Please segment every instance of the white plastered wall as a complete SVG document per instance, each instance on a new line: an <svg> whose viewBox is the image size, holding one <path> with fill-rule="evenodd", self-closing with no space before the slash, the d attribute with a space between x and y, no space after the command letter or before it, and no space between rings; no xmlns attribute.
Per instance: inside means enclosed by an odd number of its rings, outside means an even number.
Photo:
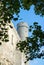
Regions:
<svg viewBox="0 0 44 65"><path fill-rule="evenodd" d="M21 65L21 52L20 51L16 49L16 44L19 42L20 38L15 28L14 29L14 25L13 28L10 28L8 25L8 30L9 38L9 42L4 43L6 42L2 42L2 45L0 47L0 63L2 63L2 65Z"/></svg>

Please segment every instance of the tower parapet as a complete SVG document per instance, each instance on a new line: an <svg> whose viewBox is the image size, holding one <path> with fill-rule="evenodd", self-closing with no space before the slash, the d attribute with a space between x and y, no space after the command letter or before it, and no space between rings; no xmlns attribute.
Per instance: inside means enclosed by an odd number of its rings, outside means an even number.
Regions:
<svg viewBox="0 0 44 65"><path fill-rule="evenodd" d="M22 41L26 40L26 37L28 37L28 24L24 22L21 22L17 24L17 30L20 37Z"/></svg>

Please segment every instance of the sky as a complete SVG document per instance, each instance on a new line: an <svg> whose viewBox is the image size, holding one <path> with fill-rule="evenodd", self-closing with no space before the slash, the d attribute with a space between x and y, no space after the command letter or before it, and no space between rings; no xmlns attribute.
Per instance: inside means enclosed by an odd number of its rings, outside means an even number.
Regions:
<svg viewBox="0 0 44 65"><path fill-rule="evenodd" d="M43 31L44 29L44 17L40 16L41 15L36 15L34 11L34 6L31 6L30 10L29 11L21 9L20 13L19 14L19 20L15 22L13 21L12 21L15 27L17 28L17 23L22 22L26 22L29 26L33 24L33 22L38 22L39 24L40 26L41 24ZM29 65L44 65L44 60L42 59L37 59L39 58L35 59L31 61L29 61ZM21 19L21 20L20 21L20 19ZM44 48L43 47L43 49L44 49Z"/></svg>

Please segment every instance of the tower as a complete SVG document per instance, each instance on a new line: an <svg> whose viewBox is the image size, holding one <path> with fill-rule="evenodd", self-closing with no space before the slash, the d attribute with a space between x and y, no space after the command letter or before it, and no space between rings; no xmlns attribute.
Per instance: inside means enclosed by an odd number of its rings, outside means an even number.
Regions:
<svg viewBox="0 0 44 65"><path fill-rule="evenodd" d="M16 47L16 44L20 42L18 41L22 41L26 40L26 37L28 37L28 25L26 23L22 22L20 22L19 24L18 22L17 28L17 30L14 28L13 24L12 23L8 24L8 22L6 26L8 27L8 33L9 41L7 42L2 42L2 45L0 45L0 64L3 65L25 65L24 60L25 62L25 54L20 52ZM17 31L18 30L18 34ZM26 65L28 65L27 63ZM19 38L19 36L20 36L20 37ZM1 40L0 39L0 41L1 41Z"/></svg>
<svg viewBox="0 0 44 65"><path fill-rule="evenodd" d="M21 41L25 41L26 39L27 36L28 38L28 24L24 22L21 22L17 24L17 31L21 39ZM28 63L25 64L24 62L26 61L25 55L26 54L22 53L22 59L21 57L22 60L21 65L28 65Z"/></svg>

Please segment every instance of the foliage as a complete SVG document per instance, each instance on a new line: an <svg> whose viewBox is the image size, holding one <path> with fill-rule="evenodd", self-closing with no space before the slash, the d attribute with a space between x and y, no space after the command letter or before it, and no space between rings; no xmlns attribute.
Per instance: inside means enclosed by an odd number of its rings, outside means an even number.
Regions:
<svg viewBox="0 0 44 65"><path fill-rule="evenodd" d="M8 38L8 33L7 35L8 31L8 28L6 26L7 22L6 24L4 21L0 21L0 40L3 41L9 41ZM0 41L0 43L1 43L1 42Z"/></svg>
<svg viewBox="0 0 44 65"><path fill-rule="evenodd" d="M17 45L18 49L20 49L20 51L25 53L27 60L28 62L29 58L31 60L35 58L44 58L44 51L43 49L41 53L41 47L44 46L44 31L42 30L40 24L39 26L37 22L34 22L34 24L30 26L29 27L29 31L31 34L32 35L28 37L26 41L20 41Z"/></svg>
<svg viewBox="0 0 44 65"><path fill-rule="evenodd" d="M4 19L4 21L11 21L9 20L13 19L16 20L16 18L14 19L14 18L13 14L17 14L17 16L20 11L20 7L21 8L28 10L29 10L31 5L34 5L34 7L36 14L44 15L44 0L0 0L0 17Z"/></svg>
<svg viewBox="0 0 44 65"><path fill-rule="evenodd" d="M40 15L44 15L44 0L21 0L22 7L25 9L29 10L31 5L35 5L34 6L35 13Z"/></svg>
<svg viewBox="0 0 44 65"><path fill-rule="evenodd" d="M20 10L20 4L19 0L1 0L0 3L0 15L2 19L3 17L4 21L10 21L13 17L14 19L13 14L18 14Z"/></svg>

